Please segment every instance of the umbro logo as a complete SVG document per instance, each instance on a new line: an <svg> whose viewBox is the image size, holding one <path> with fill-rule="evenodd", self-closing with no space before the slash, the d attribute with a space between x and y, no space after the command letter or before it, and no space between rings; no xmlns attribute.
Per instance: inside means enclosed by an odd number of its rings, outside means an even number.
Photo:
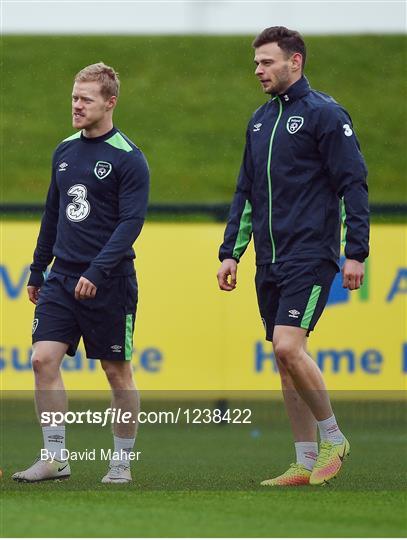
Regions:
<svg viewBox="0 0 407 540"><path fill-rule="evenodd" d="M260 129L262 125L262 123L257 123L255 124L254 124L253 128L253 132L257 132L261 130Z"/></svg>
<svg viewBox="0 0 407 540"><path fill-rule="evenodd" d="M68 166L68 164L69 163L63 162L59 165L59 169L58 170L62 172L66 170Z"/></svg>
<svg viewBox="0 0 407 540"><path fill-rule="evenodd" d="M112 352L119 353L121 352L122 348L122 346L120 345L113 345L109 348L111 348Z"/></svg>
<svg viewBox="0 0 407 540"><path fill-rule="evenodd" d="M337 431L339 431L339 426L338 428L337 424L332 425L334 426L330 426L327 430L328 433L331 434Z"/></svg>
<svg viewBox="0 0 407 540"><path fill-rule="evenodd" d="M48 442L55 443L63 443L64 437L59 435L52 435L48 437Z"/></svg>
<svg viewBox="0 0 407 540"><path fill-rule="evenodd" d="M300 314L300 312L295 309L292 309L288 311L289 315L289 317L294 318L298 318L298 317Z"/></svg>

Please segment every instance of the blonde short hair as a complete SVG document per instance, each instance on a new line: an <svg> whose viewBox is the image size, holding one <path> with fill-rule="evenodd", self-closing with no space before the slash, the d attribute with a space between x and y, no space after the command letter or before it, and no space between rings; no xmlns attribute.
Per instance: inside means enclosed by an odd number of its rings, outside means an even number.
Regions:
<svg viewBox="0 0 407 540"><path fill-rule="evenodd" d="M106 65L102 62L100 62L87 66L77 73L75 77L75 82L88 82L95 81L99 83L101 88L101 93L104 98L108 99L113 96L119 97L120 85L120 81L117 72L111 67Z"/></svg>

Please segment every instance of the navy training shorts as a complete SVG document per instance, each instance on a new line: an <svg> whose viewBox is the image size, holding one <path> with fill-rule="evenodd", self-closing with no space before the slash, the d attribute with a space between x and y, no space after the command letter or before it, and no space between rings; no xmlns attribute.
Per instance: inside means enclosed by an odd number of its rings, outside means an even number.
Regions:
<svg viewBox="0 0 407 540"><path fill-rule="evenodd" d="M338 266L333 262L326 260L310 260L306 261L290 261L258 266L255 279L258 303L261 317L266 333L266 340L272 341L275 325L281 325L299 327L307 330L307 337L314 328L323 311L328 299L330 289L335 276L338 271Z"/></svg>
<svg viewBox="0 0 407 540"><path fill-rule="evenodd" d="M71 356L75 355L80 340L82 336L88 358L107 360L132 360L133 336L138 295L137 282L135 274L129 276L111 277L99 286L95 298L83 300L75 300L74 293L79 277L71 277L52 271L41 288L38 303L35 310L33 326L32 343L40 341L56 341L68 344L67 354Z"/></svg>

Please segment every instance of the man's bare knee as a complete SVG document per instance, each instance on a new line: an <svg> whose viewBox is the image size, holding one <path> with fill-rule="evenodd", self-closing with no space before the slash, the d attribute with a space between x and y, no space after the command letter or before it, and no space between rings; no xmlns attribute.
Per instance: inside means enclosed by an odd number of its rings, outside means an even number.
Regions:
<svg viewBox="0 0 407 540"><path fill-rule="evenodd" d="M43 377L52 378L58 375L60 363L59 360L54 357L48 353L33 352L31 360L34 373L37 376Z"/></svg>
<svg viewBox="0 0 407 540"><path fill-rule="evenodd" d="M301 348L294 342L286 340L279 340L274 346L274 351L280 367L281 365L280 374L283 376L289 375L295 370L298 363L301 357Z"/></svg>
<svg viewBox="0 0 407 540"><path fill-rule="evenodd" d="M280 373L288 372L288 375L291 375L297 371L302 357L306 341L305 330L296 327L276 326L273 335L273 347L277 362L281 366Z"/></svg>
<svg viewBox="0 0 407 540"><path fill-rule="evenodd" d="M38 342L34 344L31 358L31 362L33 370L36 375L40 375L46 373L58 373L60 365L68 347L66 344L57 342L49 342L45 341L43 342Z"/></svg>
<svg viewBox="0 0 407 540"><path fill-rule="evenodd" d="M128 389L133 387L133 380L131 367L130 363L126 362L126 364L122 363L119 364L117 361L102 361L101 365L112 388L119 389Z"/></svg>

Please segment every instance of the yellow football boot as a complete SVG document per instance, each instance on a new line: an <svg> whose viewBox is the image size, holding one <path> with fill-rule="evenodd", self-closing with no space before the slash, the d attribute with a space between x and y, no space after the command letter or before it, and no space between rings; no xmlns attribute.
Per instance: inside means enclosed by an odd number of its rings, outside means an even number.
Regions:
<svg viewBox="0 0 407 540"><path fill-rule="evenodd" d="M262 481L261 484L263 486L295 486L308 485L311 474L311 471L306 468L301 464L297 463L292 463L287 471L278 477Z"/></svg>
<svg viewBox="0 0 407 540"><path fill-rule="evenodd" d="M350 452L350 445L346 437L343 442L338 445L328 441L321 442L320 446L320 450L309 480L310 485L322 485L337 476L342 466L343 461Z"/></svg>

